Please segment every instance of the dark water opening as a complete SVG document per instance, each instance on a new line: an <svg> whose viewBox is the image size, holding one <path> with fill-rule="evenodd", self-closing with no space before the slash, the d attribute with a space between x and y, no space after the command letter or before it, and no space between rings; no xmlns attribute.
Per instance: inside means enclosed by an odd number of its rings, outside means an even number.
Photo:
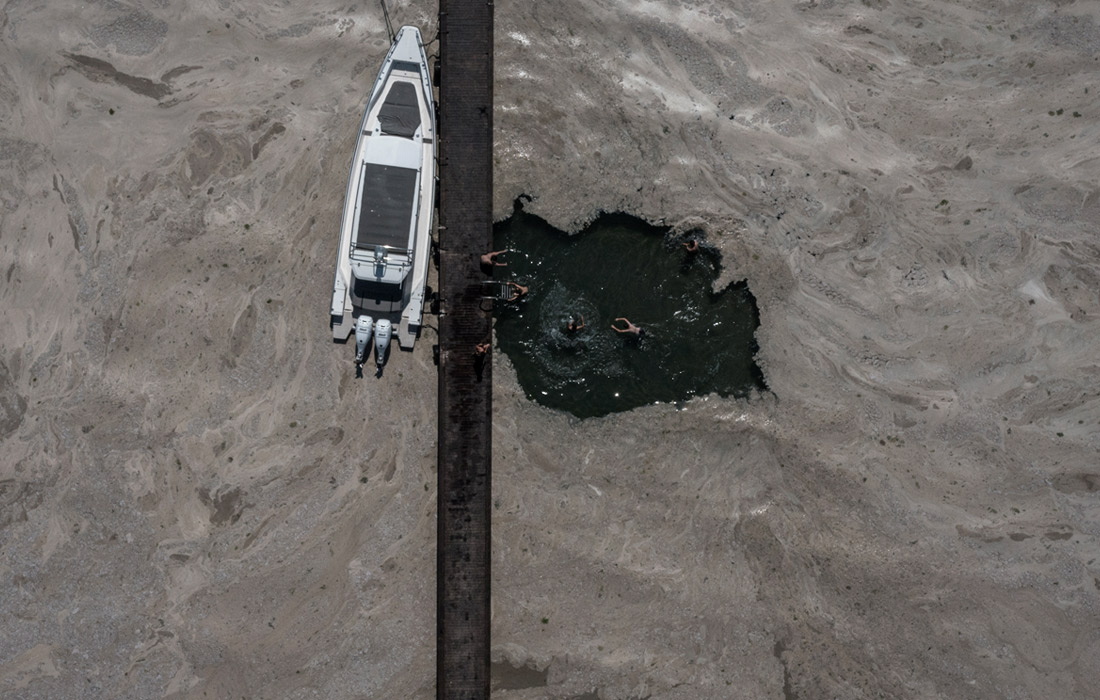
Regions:
<svg viewBox="0 0 1100 700"><path fill-rule="evenodd" d="M548 669L540 671L534 666L529 664L517 667L506 661L492 663L490 670L491 686L493 691L502 690L515 690L542 687L547 686Z"/></svg>
<svg viewBox="0 0 1100 700"><path fill-rule="evenodd" d="M497 303L496 334L498 345L508 355L528 398L585 419L656 402L676 402L707 393L738 396L765 387L763 376L753 359L757 348L754 335L760 321L755 301L744 282L713 292L721 257L701 239L699 253L689 253L682 247L685 238L670 236L669 230L625 214L602 215L585 230L571 237L517 205L512 216L494 226L495 248L512 250L498 259L509 264L493 271L497 280L512 280L531 288L528 294L514 303ZM623 316L647 331L641 340L611 330L611 322ZM565 329L571 317L579 322L582 316L586 327L572 334Z"/></svg>

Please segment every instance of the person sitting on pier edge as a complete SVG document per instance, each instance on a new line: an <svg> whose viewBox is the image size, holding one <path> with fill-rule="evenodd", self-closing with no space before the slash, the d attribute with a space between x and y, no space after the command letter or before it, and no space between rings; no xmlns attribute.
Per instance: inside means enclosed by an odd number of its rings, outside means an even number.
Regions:
<svg viewBox="0 0 1100 700"><path fill-rule="evenodd" d="M510 251L506 250L494 251L483 254L480 258L480 265L483 272L490 274L494 267L507 266L507 263L496 262L495 258Z"/></svg>
<svg viewBox="0 0 1100 700"><path fill-rule="evenodd" d="M490 342L476 344L473 354L474 360L474 369L476 381L481 382L483 378L484 370L487 356L491 348Z"/></svg>
<svg viewBox="0 0 1100 700"><path fill-rule="evenodd" d="M646 330L634 324L624 317L618 317L612 324L612 329L619 333L626 333L631 334L640 340L646 336ZM615 326L615 322L619 321L623 321L626 325L626 328L621 329Z"/></svg>

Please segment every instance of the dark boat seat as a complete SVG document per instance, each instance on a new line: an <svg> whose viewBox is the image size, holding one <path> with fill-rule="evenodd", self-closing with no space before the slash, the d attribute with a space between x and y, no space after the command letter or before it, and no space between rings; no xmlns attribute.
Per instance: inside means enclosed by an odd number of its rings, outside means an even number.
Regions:
<svg viewBox="0 0 1100 700"><path fill-rule="evenodd" d="M406 82L394 82L387 94L379 113L379 121L382 133L401 137L412 138L421 123L420 109L415 88L413 84Z"/></svg>

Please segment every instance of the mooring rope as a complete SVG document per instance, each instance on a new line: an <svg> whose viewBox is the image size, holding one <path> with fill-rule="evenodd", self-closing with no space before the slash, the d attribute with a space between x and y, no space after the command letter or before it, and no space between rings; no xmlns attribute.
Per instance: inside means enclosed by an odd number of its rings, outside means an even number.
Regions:
<svg viewBox="0 0 1100 700"><path fill-rule="evenodd" d="M396 34L395 34L390 17L386 3L386 0L380 0L384 15L386 25L392 43L395 39Z"/></svg>

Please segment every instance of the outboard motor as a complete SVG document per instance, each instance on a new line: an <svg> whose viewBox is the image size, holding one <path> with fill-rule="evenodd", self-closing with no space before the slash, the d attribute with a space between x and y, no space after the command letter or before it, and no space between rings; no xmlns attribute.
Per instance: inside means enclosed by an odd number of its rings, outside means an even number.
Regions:
<svg viewBox="0 0 1100 700"><path fill-rule="evenodd" d="M371 316L361 315L357 320L355 331L356 345L356 357L355 361L357 365L361 365L369 352L369 348L373 326L373 320Z"/></svg>
<svg viewBox="0 0 1100 700"><path fill-rule="evenodd" d="M377 368L382 368L386 360L386 353L390 343L392 332L392 325L390 321L386 319L379 319L376 323L374 328L376 359Z"/></svg>

